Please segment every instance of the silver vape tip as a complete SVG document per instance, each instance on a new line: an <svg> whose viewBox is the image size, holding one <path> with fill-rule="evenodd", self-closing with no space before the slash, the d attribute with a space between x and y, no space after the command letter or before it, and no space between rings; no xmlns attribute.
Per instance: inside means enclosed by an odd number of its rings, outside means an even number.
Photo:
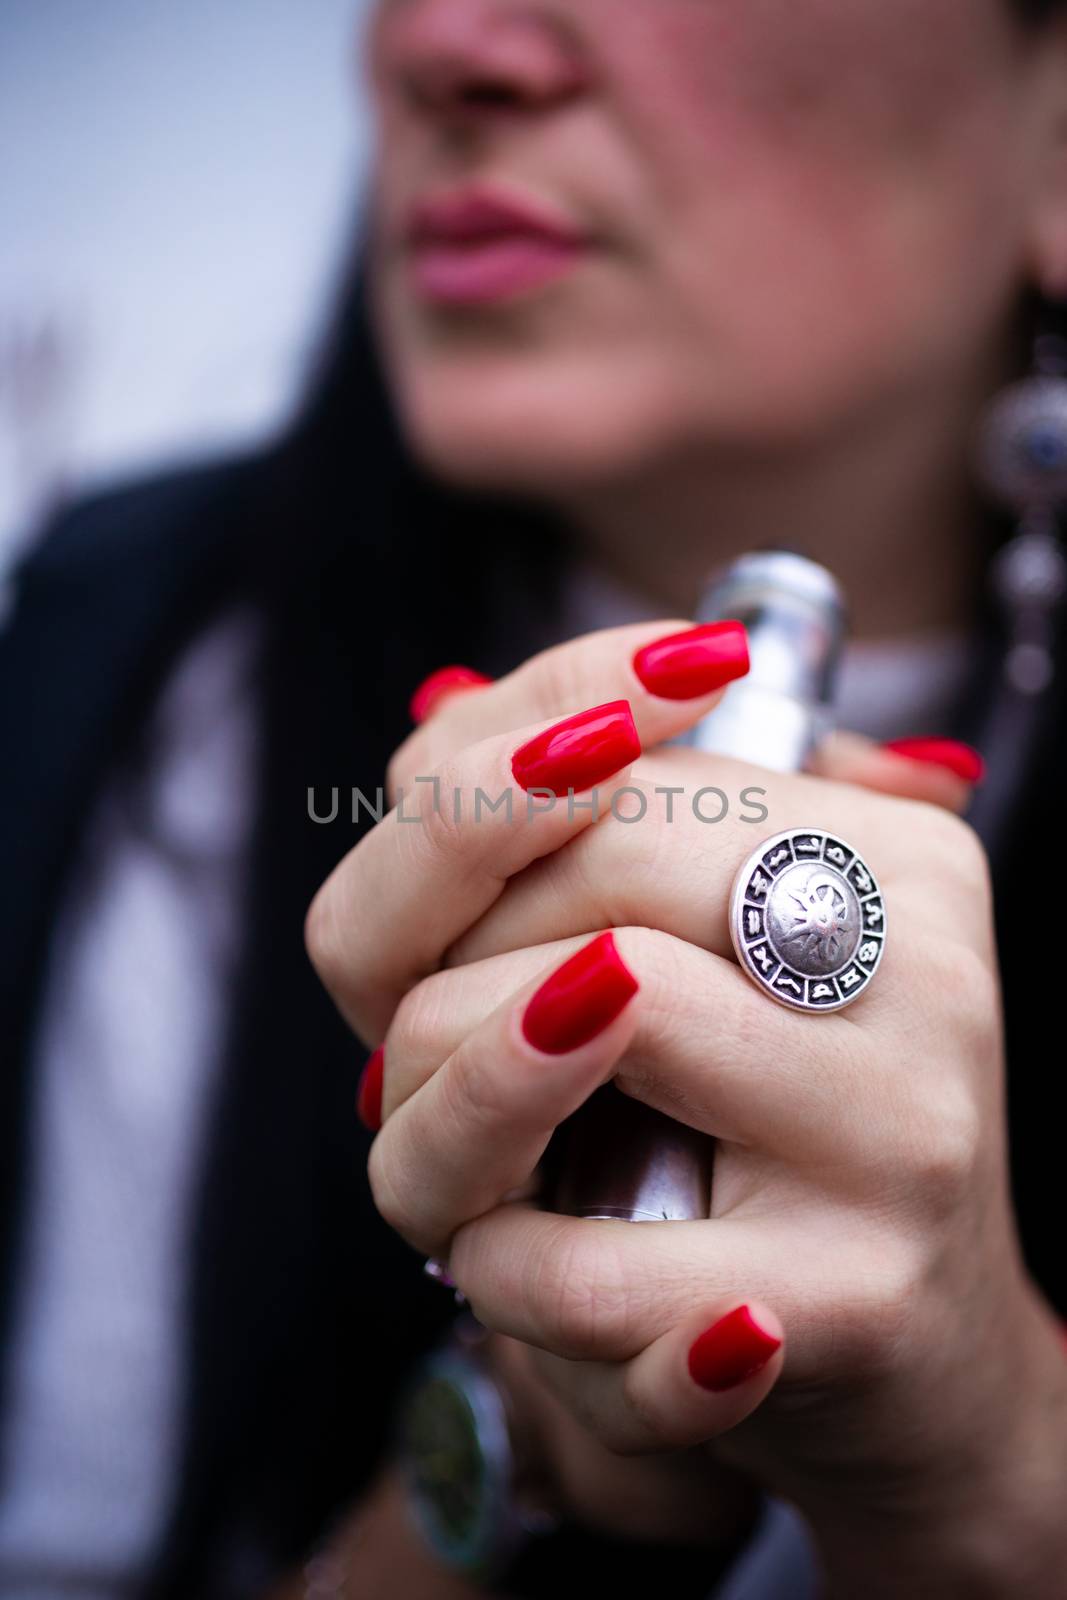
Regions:
<svg viewBox="0 0 1067 1600"><path fill-rule="evenodd" d="M689 743L705 751L744 759L772 770L787 771L803 768L813 747L831 726L834 677L846 630L846 610L842 592L835 578L822 566L795 552L777 549L746 554L715 578L703 596L697 615L702 622L734 617L747 627L751 665L749 674L731 687L722 704L692 731Z"/></svg>

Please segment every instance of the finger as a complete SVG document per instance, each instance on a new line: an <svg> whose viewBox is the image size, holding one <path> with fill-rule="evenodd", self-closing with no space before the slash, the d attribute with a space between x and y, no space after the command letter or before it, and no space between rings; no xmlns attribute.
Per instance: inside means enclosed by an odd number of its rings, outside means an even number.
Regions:
<svg viewBox="0 0 1067 1600"><path fill-rule="evenodd" d="M533 1355L539 1373L552 1390L604 1445L619 1454L637 1454L689 1448L723 1434L750 1416L770 1393L783 1370L785 1333L779 1318L764 1304L726 1300L697 1309L626 1363L567 1362L538 1351Z"/></svg>
<svg viewBox="0 0 1067 1600"><path fill-rule="evenodd" d="M795 1156L800 1148L811 1162L825 1154L840 1163L841 1148L852 1149L855 1166L874 1156L882 1161L895 1138L910 1139L915 1105L909 1068L888 1062L844 1013L813 1019L769 1003L734 964L663 933L643 928L615 929L614 943L629 970L640 977L641 999L631 1036L610 1074L619 1089L662 1113L721 1140ZM496 1007L536 974L570 957L583 941L566 942L505 954L434 975L405 997L385 1040L385 1107L387 1117L419 1091Z"/></svg>
<svg viewBox="0 0 1067 1600"><path fill-rule="evenodd" d="M541 1368L582 1370L501 1335L488 1336L488 1357L514 1405L519 1427L534 1429L553 1464L556 1485L563 1504L582 1507L583 1522L591 1526L619 1527L621 1507L626 1529L636 1539L684 1542L692 1538L694 1527L702 1527L709 1543L731 1538L733 1529L751 1512L751 1489L746 1480L705 1448L658 1453L643 1461L613 1452L580 1420L581 1407L557 1397Z"/></svg>
<svg viewBox="0 0 1067 1600"><path fill-rule="evenodd" d="M405 786L449 755L471 743L534 722L558 718L582 706L620 698L629 700L642 744L649 748L681 733L713 708L729 683L749 671L747 640L741 623L726 621L694 626L681 621L661 621L599 631L540 653L500 680L473 693L455 693L456 683L446 678L445 694L431 692L429 718L401 747L390 766L390 784Z"/></svg>
<svg viewBox="0 0 1067 1600"><path fill-rule="evenodd" d="M969 747L950 740L899 740L883 746L854 733L834 732L816 749L808 769L817 775L884 793L935 805L958 814L965 810L975 785L982 780L983 766L980 756Z"/></svg>
<svg viewBox="0 0 1067 1600"><path fill-rule="evenodd" d="M607 1078L636 1027L638 983L617 952L612 935L605 932L534 986L497 1009L396 1112L389 1116L372 1150L369 1171L376 1204L387 1222L417 1248L434 1257L446 1253L452 1235L463 1223L489 1210L530 1178L554 1131Z"/></svg>
<svg viewBox="0 0 1067 1600"><path fill-rule="evenodd" d="M625 777L640 748L629 707L619 700L546 727L528 728L484 741L437 768L348 854L317 894L307 918L306 937L312 962L349 1024L369 1043L378 1043L401 996L421 977L436 968L449 945L494 903L510 876L590 826ZM593 794L579 803L571 790Z"/></svg>
<svg viewBox="0 0 1067 1600"><path fill-rule="evenodd" d="M974 925L985 883L985 868L970 829L939 809L806 775L771 774L735 761L683 748L646 755L635 767L617 815L610 811L595 829L515 876L505 896L459 938L446 957L449 965L474 961L495 953L582 934L604 926L648 925L733 960L729 923L730 894L736 874L755 849L772 835L790 828L814 827L839 836L862 855L876 873L890 921L900 909L913 925L956 946ZM763 809L754 817L727 801L759 790ZM875 988L862 1004L869 1017ZM881 978L876 991L884 996L887 985Z"/></svg>
<svg viewBox="0 0 1067 1600"><path fill-rule="evenodd" d="M383 1045L382 1121L390 1117L415 1094L495 1011L570 958L588 942L587 935L534 946L430 974L404 996L392 1018Z"/></svg>
<svg viewBox="0 0 1067 1600"><path fill-rule="evenodd" d="M853 1380L871 1369L872 1354L885 1352L899 1334L886 1324L912 1297L927 1265L915 1243L887 1233L872 1210L858 1227L856 1207L846 1203L821 1209L819 1250L812 1250L808 1221L792 1220L787 1205L759 1215L731 1215L711 1220L628 1223L571 1218L540 1211L527 1201L513 1201L469 1222L456 1232L447 1258L450 1274L486 1327L568 1361L627 1362L689 1319L695 1308L746 1304L772 1307L790 1333L787 1378L791 1384Z"/></svg>
<svg viewBox="0 0 1067 1600"><path fill-rule="evenodd" d="M747 1293L783 1304L774 1274L778 1269L796 1293L796 1262L780 1261L781 1247L769 1247L757 1222L729 1217L711 1221L625 1223L572 1218L540 1211L526 1201L515 1201L469 1221L455 1233L448 1256L449 1271L480 1321L495 1331L570 1361L627 1362L686 1318L695 1305L734 1304Z"/></svg>
<svg viewBox="0 0 1067 1600"><path fill-rule="evenodd" d="M417 724L425 722L449 695L486 686L492 682L490 678L468 667L457 665L452 665L437 670L422 681L412 695L409 707L411 718Z"/></svg>

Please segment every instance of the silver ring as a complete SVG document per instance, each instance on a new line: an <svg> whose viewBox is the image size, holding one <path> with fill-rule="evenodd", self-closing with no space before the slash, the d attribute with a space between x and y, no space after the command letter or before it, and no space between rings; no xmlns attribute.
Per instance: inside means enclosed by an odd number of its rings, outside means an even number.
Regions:
<svg viewBox="0 0 1067 1600"><path fill-rule="evenodd" d="M835 1011L849 1005L866 990L881 960L886 938L886 911L883 896L873 873L860 855L841 839L820 829L792 829L764 841L743 864L733 884L730 906L730 933L741 967L761 989L781 1004L803 1012Z"/></svg>

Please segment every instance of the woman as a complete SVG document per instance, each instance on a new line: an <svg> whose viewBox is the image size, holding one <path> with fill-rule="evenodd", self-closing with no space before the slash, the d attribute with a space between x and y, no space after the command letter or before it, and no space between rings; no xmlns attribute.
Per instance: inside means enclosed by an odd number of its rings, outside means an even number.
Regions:
<svg viewBox="0 0 1067 1600"><path fill-rule="evenodd" d="M707 829L696 839L563 812L509 832L407 829L341 807L330 824L330 787L371 797L409 726L406 701L421 677L461 660L493 683L435 699L392 777L409 786L447 762L466 784L508 780L519 748L571 715L626 700L608 721L624 778L635 729L644 751L630 776L673 783L683 754L659 747L713 705L742 652L703 635L688 699L659 693L709 567L767 542L801 545L849 592L857 636L843 721L891 737L967 733L989 632L979 599L991 539L973 502L969 438L981 407L1029 356L1019 352L1020 303L1034 288L1056 297L1067 272L1062 135L1067 49L1058 10L1002 0L386 0L376 9L371 56L381 130L366 307L356 289L337 349L306 416L265 456L80 507L27 564L0 644L4 752L6 1498L0 1503L0 1575L12 1592L260 1594L355 1501L381 1460L383 1442L412 1361L453 1317L409 1250L375 1222L363 1180L368 1146L351 1117L353 1042L305 965L299 933L312 896L352 842L354 824L367 836L314 901L311 952L367 1047L385 1043L384 1116L370 1175L385 1215L451 1271L498 1335L491 1358L535 1423L565 1518L620 1588L707 1593L747 1541L757 1492L794 1499L811 1526L834 1592L1052 1594L1063 1566L1064 1365L1039 1283L1063 1308L1051 1207L1057 1123L1046 1114L1056 955L1034 903L1035 846L1058 840L1058 682L1045 695L996 860L1023 1271L1006 1193L999 1029L985 866L973 836L948 813L967 804L974 760L959 749L912 749L909 759L851 743L824 752L819 775L774 781L767 831L799 823L841 828L882 878L894 919L885 965L864 1001L837 1019L780 1013L730 965L723 911L740 828ZM720 1137L712 1221L636 1230L546 1218L527 1204L495 1204L531 1171L541 1143L596 1084L615 1074L632 1091ZM430 1595L466 1591L403 1533L390 1479L358 1523L352 1589ZM586 959L604 1028L529 999L575 950L616 926ZM190 813L165 803L192 760ZM872 692L889 679L896 697L879 711ZM377 1063L361 1102L373 1122Z"/></svg>
<svg viewBox="0 0 1067 1600"><path fill-rule="evenodd" d="M440 810L424 791L413 836L386 818L340 866L311 908L310 953L348 1021L375 1053L362 1099L376 1125L370 1179L382 1214L422 1253L442 1259L483 1322L524 1349L497 1358L553 1392L609 1451L680 1450L719 1439L687 1536L731 1542L744 1515L721 1489L724 1462L794 1502L813 1526L830 1594L1062 1594L1067 1548L1056 1505L1067 1467L1067 1369L1056 1319L1020 1259L1005 1177L1000 1000L986 867L973 833L946 815L967 800L968 753L910 746L898 759L851 745L824 753L819 776L772 782L774 829L823 824L879 863L899 942L860 1008L819 1022L774 1011L736 972L725 927L730 884L751 845L741 827L673 835L664 809L641 830L559 808L524 825L456 819L463 796L538 785L561 794L635 782L646 794L728 780L714 763L663 746L703 716L746 663L738 632L667 620L597 633L541 655L494 685L462 673L434 680L423 726L393 758L394 794L436 773ZM901 7L656 4L505 7L443 1L379 8L370 53L380 124L370 278L387 370L408 440L433 470L466 486L523 494L550 508L566 526L562 562L592 562L665 616L690 617L708 564L775 537L797 542L844 580L861 639L971 628L983 563L966 469L979 410L1011 370L1023 290L1059 294L1067 274L1067 37L1057 18L1012 15L1001 3ZM545 1214L529 1185L553 1131L610 1077L630 1094L719 1139L711 1221L637 1230ZM610 1523L602 1498L561 1461L572 1514ZM679 1462L666 1461L668 1524L677 1517Z"/></svg>

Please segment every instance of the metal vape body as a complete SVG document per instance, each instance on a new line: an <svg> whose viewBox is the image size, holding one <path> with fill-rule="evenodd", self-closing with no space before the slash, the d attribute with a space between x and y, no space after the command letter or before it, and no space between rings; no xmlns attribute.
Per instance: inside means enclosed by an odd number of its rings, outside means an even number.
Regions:
<svg viewBox="0 0 1067 1600"><path fill-rule="evenodd" d="M704 752L739 758L777 772L800 771L831 726L834 684L845 635L845 610L840 588L828 570L787 550L747 554L727 568L707 589L698 612L698 621L740 620L749 634L750 674L732 685L722 703L681 741ZM597 1093L566 1126L562 1160L554 1194L555 1210L593 1220L653 1221L702 1219L709 1216L714 1143L709 1136L670 1119L608 1085Z"/></svg>
<svg viewBox="0 0 1067 1600"><path fill-rule="evenodd" d="M751 663L750 673L732 686L721 705L692 730L686 742L699 750L749 761L776 772L802 771L814 749L831 727L834 687L845 634L845 610L840 588L828 570L792 552L768 551L745 555L729 567L707 590L698 615L701 622L733 617L746 625Z"/></svg>

